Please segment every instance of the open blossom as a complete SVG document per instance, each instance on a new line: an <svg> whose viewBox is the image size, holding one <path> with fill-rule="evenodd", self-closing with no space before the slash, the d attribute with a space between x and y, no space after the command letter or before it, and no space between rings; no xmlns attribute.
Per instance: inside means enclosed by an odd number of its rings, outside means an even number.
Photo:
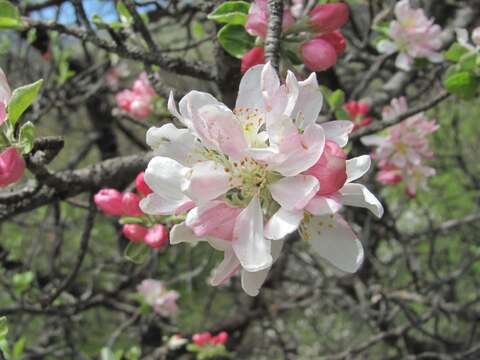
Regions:
<svg viewBox="0 0 480 360"><path fill-rule="evenodd" d="M369 107L367 103L359 101L349 101L343 106L348 113L354 125L353 131L365 126L369 125L373 119L369 115Z"/></svg>
<svg viewBox="0 0 480 360"><path fill-rule="evenodd" d="M25 168L25 162L22 156L18 150L14 147L9 147L0 153L0 187L5 187L9 185L18 181L23 175Z"/></svg>
<svg viewBox="0 0 480 360"><path fill-rule="evenodd" d="M205 241L218 250L224 252L224 260L213 272L211 284L220 285L237 272L241 273L243 289L250 295L257 295L271 267L280 254L284 237L299 228L320 255L342 270L352 272L358 269L363 259L363 250L357 237L338 213L344 204L369 208L378 216L382 216L382 205L363 185L350 183L367 172L370 164L368 156L347 160L340 148L346 145L353 126L349 121L333 121L320 125L316 123L323 99L314 73L304 81L298 82L290 71L282 85L273 67L269 64L252 67L242 78L235 109L231 110L208 93L192 91L181 99L178 110L172 96L169 100L169 110L187 128L178 130L172 123L147 131L147 143L160 155L151 160L145 173L145 180L154 192L140 201L144 213L161 215L186 213L186 220L172 228L170 239L172 244ZM343 172L342 182L335 179ZM322 185L331 190L322 192ZM322 172L321 166L328 167Z"/></svg>
<svg viewBox="0 0 480 360"><path fill-rule="evenodd" d="M11 92L6 76L1 68L0 69L0 124L1 126L6 119L6 112L8 103L11 96Z"/></svg>
<svg viewBox="0 0 480 360"><path fill-rule="evenodd" d="M427 136L437 130L438 126L434 120L428 120L424 113L419 113L389 128L386 136L373 135L364 137L360 140L366 145L377 147L373 156L378 163L379 171L377 176L377 180L382 183L388 185L395 184L403 180L406 184L407 188L407 194L410 196L415 196L417 187L426 188L426 178L435 175L435 170L423 164L425 160L433 158L433 153L430 149ZM397 99L393 99L390 106L385 107L382 114L384 120L390 120L403 113L409 109L405 98L402 97Z"/></svg>
<svg viewBox="0 0 480 360"><path fill-rule="evenodd" d="M377 48L379 52L391 54L395 52L399 53L396 59L396 66L408 72L411 68L415 58L425 58L433 62L441 62L443 59L439 51L442 45L440 37L441 27L435 24L433 19L428 19L422 9L413 9L410 7L409 0L403 0L396 3L395 10L396 21L391 21L388 34L392 40L384 40L380 41Z"/></svg>
<svg viewBox="0 0 480 360"><path fill-rule="evenodd" d="M123 110L128 113L134 118L140 120L147 118L152 111L152 99L156 94L149 82L146 73L142 73L134 83L132 89L124 90L117 94L116 97L117 105Z"/></svg>
<svg viewBox="0 0 480 360"><path fill-rule="evenodd" d="M480 49L480 27L476 27L472 32L471 37L472 43L470 43L470 40L468 32L466 29L456 29L457 40L461 46L462 45L465 48L471 51L476 51Z"/></svg>
<svg viewBox="0 0 480 360"><path fill-rule="evenodd" d="M163 316L168 317L174 316L178 312L178 307L175 301L179 298L179 294L173 290L168 290L165 286L163 282L157 280L151 279L144 279L141 283L137 288L138 292L143 296L145 302L151 306L155 312Z"/></svg>

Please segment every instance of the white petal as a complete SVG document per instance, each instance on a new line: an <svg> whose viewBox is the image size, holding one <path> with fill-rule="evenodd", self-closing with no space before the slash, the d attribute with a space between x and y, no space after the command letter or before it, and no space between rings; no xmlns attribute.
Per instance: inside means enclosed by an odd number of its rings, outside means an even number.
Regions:
<svg viewBox="0 0 480 360"><path fill-rule="evenodd" d="M353 158L346 161L346 168L347 178L346 182L349 183L363 176L369 169L371 164L371 160L369 155L364 155L357 157Z"/></svg>
<svg viewBox="0 0 480 360"><path fill-rule="evenodd" d="M265 239L263 232L263 215L258 196L255 195L248 206L240 213L235 224L232 244L234 251L245 270L253 272L262 270L268 268L272 263L272 258L270 252L271 242Z"/></svg>
<svg viewBox="0 0 480 360"><path fill-rule="evenodd" d="M11 97L11 92L6 76L1 68L0 69L0 102L7 104L9 101Z"/></svg>
<svg viewBox="0 0 480 360"><path fill-rule="evenodd" d="M167 199L181 199L185 197L181 189L185 186L186 180L186 174L188 173L189 169L178 162L170 158L159 156L152 159L149 163L144 176L145 181L154 192Z"/></svg>
<svg viewBox="0 0 480 360"><path fill-rule="evenodd" d="M192 199L197 201L202 202L214 199L226 193L230 187L229 180L230 175L226 172L222 166L212 161L204 161L194 165L190 172L188 172L186 176L187 180L181 190Z"/></svg>
<svg viewBox="0 0 480 360"><path fill-rule="evenodd" d="M269 268L256 272L249 272L242 269L241 278L242 287L247 294L251 296L257 296L261 287L265 281L271 268ZM272 244L272 253L273 261L276 261L280 255L284 242L285 241L280 240L276 241Z"/></svg>
<svg viewBox="0 0 480 360"><path fill-rule="evenodd" d="M231 247L226 249L224 253L224 258L222 262L215 268L210 279L211 286L216 286L220 285L226 281L240 269L241 265L234 252Z"/></svg>
<svg viewBox="0 0 480 360"><path fill-rule="evenodd" d="M396 58L395 65L400 69L408 72L409 70L410 72L413 63L413 59L408 55L407 54L402 52L401 54L400 52Z"/></svg>
<svg viewBox="0 0 480 360"><path fill-rule="evenodd" d="M261 88L260 86L261 82L261 78L264 65L257 65L249 69L243 76L240 82L240 84L235 108L239 109L244 108L254 109L257 108L263 111L264 107Z"/></svg>
<svg viewBox="0 0 480 360"><path fill-rule="evenodd" d="M353 129L353 122L346 120L338 120L334 121L331 121L323 123L321 125L325 133L326 139L336 142L339 146L344 147L348 142L348 136Z"/></svg>
<svg viewBox="0 0 480 360"><path fill-rule="evenodd" d="M361 143L367 146L381 146L386 143L387 139L385 136L373 135L367 135L369 136L364 136L360 138Z"/></svg>
<svg viewBox="0 0 480 360"><path fill-rule="evenodd" d="M350 227L342 217L338 215L331 216L313 217L304 229L304 236L310 243L312 248L323 258L339 269L346 272L352 273L358 270L363 261L364 253L362 245L355 234Z"/></svg>
<svg viewBox="0 0 480 360"><path fill-rule="evenodd" d="M268 187L274 200L278 202L281 206L287 210L299 211L303 209L319 190L320 186L318 179L310 175L297 175L292 177L285 177L278 181L268 186Z"/></svg>
<svg viewBox="0 0 480 360"><path fill-rule="evenodd" d="M308 204L305 209L312 214L318 216L334 214L338 212L342 208L342 204L339 196L335 194L334 195L324 196L315 196Z"/></svg>
<svg viewBox="0 0 480 360"><path fill-rule="evenodd" d="M297 230L302 220L304 215L303 211L289 211L284 208L280 208L269 220L265 226L264 232L265 238L273 240L278 240L283 239L287 235Z"/></svg>
<svg viewBox="0 0 480 360"><path fill-rule="evenodd" d="M267 105L270 101L276 94L280 86L280 81L278 77L277 73L269 61L264 66L262 70L261 79L261 88L264 100ZM266 109L267 112L272 110Z"/></svg>
<svg viewBox="0 0 480 360"><path fill-rule="evenodd" d="M284 114L294 119L295 117L293 112L297 103L300 91L299 84L294 74L289 70L287 73L286 81L285 83L287 98L287 103L284 110Z"/></svg>
<svg viewBox="0 0 480 360"><path fill-rule="evenodd" d="M344 205L351 206L367 208L369 210L376 216L379 218L383 216L383 207L379 200L362 184L351 183L349 184L345 184L343 188L339 192L341 195L341 200Z"/></svg>
<svg viewBox="0 0 480 360"><path fill-rule="evenodd" d="M381 53L387 54L391 54L397 51L397 47L396 47L395 43L392 42L387 40L381 40L377 45L377 50Z"/></svg>
<svg viewBox="0 0 480 360"><path fill-rule="evenodd" d="M291 117L295 119L297 127L303 129L312 124L315 123L318 116L323 105L323 97L318 85L316 73L312 72L306 80L299 82L299 95Z"/></svg>
<svg viewBox="0 0 480 360"><path fill-rule="evenodd" d="M206 241L202 238L198 238L188 226L183 222L173 226L170 232L170 244L174 245L177 244L187 242L185 243L195 244L200 241Z"/></svg>
<svg viewBox="0 0 480 360"><path fill-rule="evenodd" d="M140 207L143 212L147 214L156 215L171 215L176 213L177 209L183 205L191 199L186 198L188 197L183 196L179 198L171 197L167 198L154 193L147 196L140 201Z"/></svg>
<svg viewBox="0 0 480 360"><path fill-rule="evenodd" d="M185 165L191 164L199 157L195 154L195 150L198 146L194 136L189 129L178 129L173 124L169 123L159 128L155 127L151 127L147 132L146 139L147 144L158 154L167 157L172 158Z"/></svg>

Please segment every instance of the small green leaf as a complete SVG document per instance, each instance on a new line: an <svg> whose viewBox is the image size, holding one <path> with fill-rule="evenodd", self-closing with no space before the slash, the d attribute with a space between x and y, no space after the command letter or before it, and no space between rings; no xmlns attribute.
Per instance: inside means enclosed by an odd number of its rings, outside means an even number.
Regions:
<svg viewBox="0 0 480 360"><path fill-rule="evenodd" d="M225 50L227 52L234 57L239 59L254 46L255 39L246 32L243 26L239 25L234 25L228 24L221 29L217 34L219 42Z"/></svg>
<svg viewBox="0 0 480 360"><path fill-rule="evenodd" d="M198 21L193 21L192 26L192 33L195 38L195 39L199 40L205 37L205 30L202 24Z"/></svg>
<svg viewBox="0 0 480 360"><path fill-rule="evenodd" d="M339 89L338 89L332 93L327 99L331 109L335 110L341 108L343 105L345 101L345 95L343 91Z"/></svg>
<svg viewBox="0 0 480 360"><path fill-rule="evenodd" d="M250 4L246 2L242 1L230 1L222 4L215 9L212 13L208 15L207 19L215 21L219 23L223 23L235 25L243 25L246 23L248 14L250 8Z"/></svg>
<svg viewBox="0 0 480 360"><path fill-rule="evenodd" d="M22 152L25 154L30 153L33 147L34 140L35 126L30 121L26 123L20 128L19 137L20 146L22 147Z"/></svg>
<svg viewBox="0 0 480 360"><path fill-rule="evenodd" d="M119 15L121 21L124 22L130 23L132 21L132 17L130 13L124 4L120 1L118 1L117 4L116 8Z"/></svg>
<svg viewBox="0 0 480 360"><path fill-rule="evenodd" d="M12 358L13 360L17 359L21 359L23 355L25 346L26 338L22 336L18 341L16 341L13 347L12 352Z"/></svg>
<svg viewBox="0 0 480 360"><path fill-rule="evenodd" d="M444 82L445 87L449 92L462 98L470 98L474 96L479 80L472 75L468 72L462 71L453 74L447 78Z"/></svg>
<svg viewBox="0 0 480 360"><path fill-rule="evenodd" d="M150 253L150 247L143 243L139 243L129 242L129 243L125 249L124 254L125 257L129 260L135 263L140 264L145 262L145 261L148 257Z"/></svg>
<svg viewBox="0 0 480 360"><path fill-rule="evenodd" d="M14 275L12 280L14 288L17 293L21 293L27 290L30 286L34 279L34 273L30 271L22 273L18 273Z"/></svg>
<svg viewBox="0 0 480 360"><path fill-rule="evenodd" d="M106 347L105 347L101 349L101 351L100 356L101 360L116 360L115 357L114 353L112 352L110 348Z"/></svg>
<svg viewBox="0 0 480 360"><path fill-rule="evenodd" d="M3 317L0 317L0 340L4 339L7 336L8 332L8 324L7 319L5 316L1 316Z"/></svg>
<svg viewBox="0 0 480 360"><path fill-rule="evenodd" d="M8 121L13 127L24 112L33 102L37 97L43 82L42 79L34 83L20 87L15 89L10 100L8 104L7 110L8 114Z"/></svg>
<svg viewBox="0 0 480 360"><path fill-rule="evenodd" d="M336 119L343 120L349 120L350 118L349 114L342 108L340 108L335 111L335 113Z"/></svg>
<svg viewBox="0 0 480 360"><path fill-rule="evenodd" d="M17 29L22 27L22 23L20 18L20 14L17 8L12 4L8 1L4 0L0 0L0 29Z"/></svg>
<svg viewBox="0 0 480 360"><path fill-rule="evenodd" d="M454 62L458 62L463 55L469 52L469 50L462 46L458 43L453 43L449 49L444 54L444 58L447 60Z"/></svg>

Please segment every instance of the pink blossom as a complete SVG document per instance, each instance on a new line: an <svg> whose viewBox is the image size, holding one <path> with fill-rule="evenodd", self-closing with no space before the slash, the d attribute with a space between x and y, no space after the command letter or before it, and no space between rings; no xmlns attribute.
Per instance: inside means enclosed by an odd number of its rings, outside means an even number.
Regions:
<svg viewBox="0 0 480 360"><path fill-rule="evenodd" d="M254 66L256 65L263 64L265 61L264 53L264 49L260 47L254 47L246 53L243 56L241 60L241 72L244 73L249 69Z"/></svg>
<svg viewBox="0 0 480 360"><path fill-rule="evenodd" d="M143 241L148 231L148 229L138 224L125 224L124 226L123 224L122 232L124 236L128 239L133 242L139 242Z"/></svg>
<svg viewBox="0 0 480 360"><path fill-rule="evenodd" d="M167 290L163 282L157 280L151 279L145 279L137 288L138 292L142 295L146 303L150 305L156 313L166 317L170 317L176 314L178 310L178 307L175 301L179 298L179 294L175 291L171 290Z"/></svg>
<svg viewBox="0 0 480 360"><path fill-rule="evenodd" d="M23 175L25 168L25 162L22 156L19 152L15 147L9 147L0 153L0 187L5 187L9 185L18 181Z"/></svg>
<svg viewBox="0 0 480 360"><path fill-rule="evenodd" d="M147 233L145 236L144 240L146 244L152 248L160 248L164 246L168 241L168 231L163 225L159 224L157 224L150 228L149 228Z"/></svg>
<svg viewBox="0 0 480 360"><path fill-rule="evenodd" d="M363 137L361 140L366 145L377 147L372 157L378 162L378 166L380 170L377 176L377 180L385 185L395 184L403 180L407 186L408 192L411 195L416 193L417 187L426 188L426 183L425 178L434 175L434 170L424 165L424 161L431 159L433 157L433 153L429 146L427 136L437 130L438 126L435 120L428 120L424 113L419 113L387 129L387 136L381 136L375 135ZM394 118L408 110L408 106L405 97L392 100L390 106L385 107L383 111L383 118L387 121Z"/></svg>
<svg viewBox="0 0 480 360"><path fill-rule="evenodd" d="M360 101L350 101L343 106L350 116L350 119L353 121L354 125L353 131L365 126L369 125L373 119L369 115L369 108L368 104Z"/></svg>
<svg viewBox="0 0 480 360"><path fill-rule="evenodd" d="M136 191L145 196L153 192L150 188L146 183L144 179L145 172L140 172L137 176L135 180Z"/></svg>
<svg viewBox="0 0 480 360"><path fill-rule="evenodd" d="M95 204L106 214L117 216L123 215L123 211L122 200L123 196L118 190L105 188L96 193L94 197Z"/></svg>
<svg viewBox="0 0 480 360"><path fill-rule="evenodd" d="M116 98L117 104L120 108L131 115L134 119L142 120L148 117L152 111L152 99L155 95L155 92L149 83L146 73L142 73L135 81L131 90L130 89L124 90L117 94Z"/></svg>
<svg viewBox="0 0 480 360"><path fill-rule="evenodd" d="M306 67L312 71L321 71L325 70L329 68L335 64L337 59L337 53L334 46L329 42L321 38L315 38L304 43L301 47L303 61Z"/></svg>
<svg viewBox="0 0 480 360"><path fill-rule="evenodd" d="M442 45L440 37L441 27L435 24L433 19L428 19L422 9L413 9L410 7L409 0L402 0L396 4L395 9L396 20L391 22L388 32L391 40L383 40L379 42L378 47L379 52L391 54L395 52L399 53L396 59L396 66L408 72L411 68L415 58L425 58L433 62L441 62L443 59L439 51Z"/></svg>
<svg viewBox="0 0 480 360"><path fill-rule="evenodd" d="M266 36L268 20L267 0L255 0L251 6L249 12L247 21L245 25L247 32L254 36L258 36L264 39ZM289 10L285 5L284 10L282 28L283 31L287 31L290 26L296 21Z"/></svg>
<svg viewBox="0 0 480 360"><path fill-rule="evenodd" d="M335 192L342 188L345 183L347 178L346 167L346 162L347 156L346 154L339 145L332 141L326 141L324 150L322 155L317 163L305 172L306 175L313 175L320 181L320 190L316 193L319 195L327 195Z"/></svg>
<svg viewBox="0 0 480 360"><path fill-rule="evenodd" d="M313 27L315 32L320 33L328 33L336 30L343 26L348 20L349 16L349 12L348 5L341 3L331 3L327 4L321 4L316 6L310 11L309 16L310 17L309 22Z"/></svg>
<svg viewBox="0 0 480 360"><path fill-rule="evenodd" d="M127 192L123 194L122 201L123 214L129 216L141 216L144 214L143 213L139 206L140 198L135 193L131 192Z"/></svg>
<svg viewBox="0 0 480 360"><path fill-rule="evenodd" d="M7 106L11 96L11 92L6 76L1 68L0 69L0 126L6 119L6 112Z"/></svg>

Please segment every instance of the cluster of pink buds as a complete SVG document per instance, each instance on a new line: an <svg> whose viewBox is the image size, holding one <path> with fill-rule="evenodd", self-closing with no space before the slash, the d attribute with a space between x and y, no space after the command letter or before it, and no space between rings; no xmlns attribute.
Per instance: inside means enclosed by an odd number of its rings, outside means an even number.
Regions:
<svg viewBox="0 0 480 360"><path fill-rule="evenodd" d="M302 60L305 66L312 71L323 71L335 65L337 58L344 52L346 44L345 37L337 30L349 20L349 10L347 5L343 3L318 4L307 14L303 15L301 11L292 11L286 6L284 10L282 29L285 41L283 47L285 51L294 46L293 53L302 53ZM268 13L266 0L256 0L250 9L245 27L248 33L258 37L257 44L262 44L266 36ZM263 45L255 47L245 54L242 59L241 70L244 73L251 67L265 62ZM295 18L292 12L296 14Z"/></svg>
<svg viewBox="0 0 480 360"><path fill-rule="evenodd" d="M131 192L126 192L122 193L115 189L105 188L96 193L94 197L95 204L106 214L116 216L141 217L145 215L139 205L141 199L151 193L152 191L144 181L144 171L137 175L135 182L137 193ZM148 228L142 225L135 223L123 224L122 234L129 240L136 243L143 242L152 248L162 248L168 241L168 231L162 224L156 224Z"/></svg>
<svg viewBox="0 0 480 360"><path fill-rule="evenodd" d="M143 120L147 118L153 110L152 99L156 94L155 91L149 82L146 73L142 73L135 81L131 89L127 89L120 92L116 95L116 100L118 107L125 111L135 119L139 120Z"/></svg>
<svg viewBox="0 0 480 360"><path fill-rule="evenodd" d="M25 168L25 162L21 154L15 146L9 146L0 153L0 187L5 187L18 181L23 175ZM11 96L11 91L7 81L7 79L2 69L0 67L0 127L6 121L7 115L7 106Z"/></svg>
<svg viewBox="0 0 480 360"><path fill-rule="evenodd" d="M359 101L349 101L343 106L349 115L354 125L352 132L360 128L368 125L372 122L372 118L369 115L369 106L367 103Z"/></svg>
<svg viewBox="0 0 480 360"><path fill-rule="evenodd" d="M427 135L436 131L439 127L435 120L428 120L424 113L419 113L388 129L386 136L373 135L364 137L360 140L366 145L377 147L372 157L376 160L379 170L376 180L385 185L391 185L399 183L403 181L406 185L405 192L410 197L415 197L417 192L417 188L421 188L426 189L426 179L431 176L435 175L435 170L425 165L425 161L433 158L433 153L429 146ZM385 107L382 113L384 120L388 121L408 110L408 106L405 98L403 97L397 99L393 99L390 106Z"/></svg>
<svg viewBox="0 0 480 360"><path fill-rule="evenodd" d="M202 347L208 344L211 345L215 346L220 345L224 345L228 340L228 333L224 331L221 332L214 336L209 332L204 332L195 334L192 336L192 340L195 345Z"/></svg>

